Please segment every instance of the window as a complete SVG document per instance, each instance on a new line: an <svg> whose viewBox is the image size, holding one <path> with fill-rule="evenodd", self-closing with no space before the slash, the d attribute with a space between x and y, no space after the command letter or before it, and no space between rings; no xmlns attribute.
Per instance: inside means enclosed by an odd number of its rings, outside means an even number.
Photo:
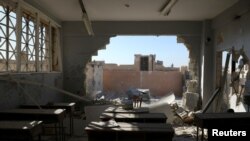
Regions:
<svg viewBox="0 0 250 141"><path fill-rule="evenodd" d="M7 7L0 6L0 71L15 71L16 69L16 58L17 54L16 45L16 34L15 30L16 24L16 15L10 7L6 6Z"/></svg>
<svg viewBox="0 0 250 141"><path fill-rule="evenodd" d="M38 12L30 11L22 7L21 14L16 14L15 9L8 6L2 4L0 7L0 72L47 72L55 70L58 71L60 70L58 66L59 48L59 43L58 39L59 35L58 29L56 26L52 25L50 21L45 20L38 16ZM17 30L17 23L21 30L21 34L16 34ZM17 22L17 15L20 15L21 22ZM17 39L19 39L19 43L17 43Z"/></svg>
<svg viewBox="0 0 250 141"><path fill-rule="evenodd" d="M149 57L141 57L140 62L140 70L143 71L148 71L149 69Z"/></svg>
<svg viewBox="0 0 250 141"><path fill-rule="evenodd" d="M50 44L49 36L49 32L48 28L49 28L48 26L42 23L41 24L39 28L39 52L38 56L39 60L38 58L39 69L42 71L46 71L50 69L50 62L49 64L50 60L50 50L49 45L50 47L49 42Z"/></svg>
<svg viewBox="0 0 250 141"><path fill-rule="evenodd" d="M23 72L27 71L28 72L32 71L36 71L36 54L37 56L35 49L35 19L32 17L26 14L23 14L22 21L22 26L21 43L21 50L20 54L21 58L21 71Z"/></svg>

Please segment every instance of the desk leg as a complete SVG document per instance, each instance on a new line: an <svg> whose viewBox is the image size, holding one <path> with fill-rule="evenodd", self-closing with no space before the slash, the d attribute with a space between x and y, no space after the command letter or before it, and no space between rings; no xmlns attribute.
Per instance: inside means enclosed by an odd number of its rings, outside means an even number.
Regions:
<svg viewBox="0 0 250 141"><path fill-rule="evenodd" d="M65 141L64 131L63 120L60 124L61 127L60 128L61 140L64 141Z"/></svg>
<svg viewBox="0 0 250 141"><path fill-rule="evenodd" d="M65 136L64 132L63 121L62 124L62 133L63 141L65 141Z"/></svg>
<svg viewBox="0 0 250 141"><path fill-rule="evenodd" d="M41 134L39 134L38 137L38 141L41 141Z"/></svg>
<svg viewBox="0 0 250 141"><path fill-rule="evenodd" d="M201 128L202 132L201 141L203 141L204 137L204 128Z"/></svg>
<svg viewBox="0 0 250 141"><path fill-rule="evenodd" d="M200 140L199 139L199 127L197 125L197 134L196 141Z"/></svg>
<svg viewBox="0 0 250 141"><path fill-rule="evenodd" d="M56 141L60 141L58 139L58 133L57 129L58 127L57 128L57 123L55 123L55 131Z"/></svg>
<svg viewBox="0 0 250 141"><path fill-rule="evenodd" d="M70 113L70 136L74 135L73 134L73 115L72 114L74 113Z"/></svg>
<svg viewBox="0 0 250 141"><path fill-rule="evenodd" d="M116 132L115 137L116 135L115 140L116 141L120 140L119 139L118 136L118 132Z"/></svg>

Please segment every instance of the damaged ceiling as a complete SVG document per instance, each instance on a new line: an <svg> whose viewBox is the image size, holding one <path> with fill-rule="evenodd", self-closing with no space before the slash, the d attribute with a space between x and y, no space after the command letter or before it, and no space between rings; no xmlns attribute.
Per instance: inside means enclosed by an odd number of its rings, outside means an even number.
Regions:
<svg viewBox="0 0 250 141"><path fill-rule="evenodd" d="M167 16L162 15L159 11L166 2L168 0L82 0L91 21L162 21L177 20L194 21L198 21L206 19L210 19L216 16L226 9L230 7L239 0L178 0L172 9L169 15ZM80 21L82 15L80 6L78 0L37 0L32 2L37 4L55 17L62 21ZM27 0L25 1L31 2L31 0Z"/></svg>

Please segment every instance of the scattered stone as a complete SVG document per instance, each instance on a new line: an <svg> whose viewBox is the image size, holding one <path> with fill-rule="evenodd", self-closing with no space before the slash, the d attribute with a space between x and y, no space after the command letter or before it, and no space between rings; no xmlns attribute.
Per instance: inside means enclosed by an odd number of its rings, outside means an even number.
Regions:
<svg viewBox="0 0 250 141"><path fill-rule="evenodd" d="M196 80L187 80L187 92L196 93L198 89L198 81Z"/></svg>
<svg viewBox="0 0 250 141"><path fill-rule="evenodd" d="M184 123L182 119L178 116L174 116L173 123L173 125L184 125Z"/></svg>
<svg viewBox="0 0 250 141"><path fill-rule="evenodd" d="M175 135L173 139L173 141L195 141L196 139L196 126L177 126L173 128L175 129Z"/></svg>
<svg viewBox="0 0 250 141"><path fill-rule="evenodd" d="M196 111L198 108L199 94L197 93L186 92L185 94L184 92L183 99L183 106L186 110L191 111Z"/></svg>

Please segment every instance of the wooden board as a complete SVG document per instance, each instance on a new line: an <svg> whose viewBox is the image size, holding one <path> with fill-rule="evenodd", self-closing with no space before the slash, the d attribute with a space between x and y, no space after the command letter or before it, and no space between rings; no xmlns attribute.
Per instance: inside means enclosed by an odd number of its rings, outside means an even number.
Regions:
<svg viewBox="0 0 250 141"><path fill-rule="evenodd" d="M169 124L163 123L131 123L117 122L117 123L119 127L111 128L107 128L102 126L104 122L91 122L85 129L88 135L88 137L89 141L101 141L105 140L114 141L139 141L137 140L144 141L172 141L173 135L174 135L174 131L173 127Z"/></svg>
<svg viewBox="0 0 250 141"><path fill-rule="evenodd" d="M103 121L107 121L111 119L113 119L118 122L135 122L154 123L166 123L167 119L166 115L162 113L142 113L138 114L132 113L102 113L100 117L101 120Z"/></svg>
<svg viewBox="0 0 250 141"><path fill-rule="evenodd" d="M42 132L42 121L0 121L0 140L19 140L21 139L26 141L31 140L33 140L34 137L39 136Z"/></svg>
<svg viewBox="0 0 250 141"><path fill-rule="evenodd" d="M103 112L112 113L149 113L149 108L143 107L139 108L135 108L131 110L126 110L121 107L109 107Z"/></svg>

